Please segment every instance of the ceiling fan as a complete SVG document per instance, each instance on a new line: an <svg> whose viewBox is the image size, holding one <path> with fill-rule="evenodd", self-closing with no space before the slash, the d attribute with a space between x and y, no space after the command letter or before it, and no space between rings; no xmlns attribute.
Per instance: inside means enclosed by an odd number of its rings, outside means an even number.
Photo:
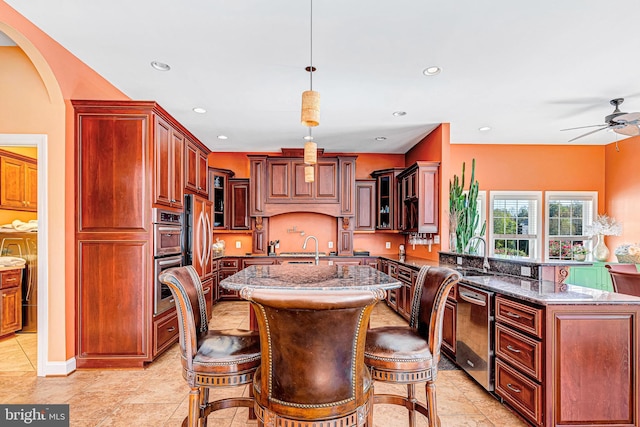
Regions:
<svg viewBox="0 0 640 427"><path fill-rule="evenodd" d="M619 105L624 102L624 98L611 99L610 104L616 108L612 113L606 116L604 120L604 124L593 125L578 127L563 129L561 131L598 127L599 128L591 131L571 139L567 142L570 142L605 129L610 129L617 133L629 136L635 136L640 135L640 112L627 113L619 111Z"/></svg>

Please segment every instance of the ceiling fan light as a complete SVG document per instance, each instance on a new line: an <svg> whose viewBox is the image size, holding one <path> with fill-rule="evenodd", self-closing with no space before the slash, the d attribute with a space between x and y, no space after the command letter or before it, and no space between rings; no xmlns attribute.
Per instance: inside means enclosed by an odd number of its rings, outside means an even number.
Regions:
<svg viewBox="0 0 640 427"><path fill-rule="evenodd" d="M305 182L310 183L310 182L314 182L314 166L305 166L304 171L305 178Z"/></svg>
<svg viewBox="0 0 640 427"><path fill-rule="evenodd" d="M308 127L314 127L319 125L320 113L320 96L319 92L311 90L303 91L302 98L301 124Z"/></svg>
<svg viewBox="0 0 640 427"><path fill-rule="evenodd" d="M316 143L311 141L307 141L304 145L304 163L309 164L307 165L312 165L317 163L317 145Z"/></svg>

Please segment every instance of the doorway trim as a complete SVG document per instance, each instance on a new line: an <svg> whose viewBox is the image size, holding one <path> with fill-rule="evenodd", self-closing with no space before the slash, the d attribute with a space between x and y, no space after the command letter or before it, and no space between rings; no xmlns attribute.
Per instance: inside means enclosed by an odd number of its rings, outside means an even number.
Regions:
<svg viewBox="0 0 640 427"><path fill-rule="evenodd" d="M48 293L48 219L47 215L48 209L48 200L46 188L47 166L47 134L0 134L0 145L7 146L37 146L38 171L37 175L38 199L37 219L38 223L38 255L37 282L38 286L37 311L37 376L46 376L48 363L47 357L48 353L48 342L49 332L47 319L48 319L49 298Z"/></svg>

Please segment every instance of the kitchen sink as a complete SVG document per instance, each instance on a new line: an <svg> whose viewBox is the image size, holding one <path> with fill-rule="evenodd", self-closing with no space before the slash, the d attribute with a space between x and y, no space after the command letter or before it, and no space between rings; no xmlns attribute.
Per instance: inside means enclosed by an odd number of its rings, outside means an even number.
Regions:
<svg viewBox="0 0 640 427"><path fill-rule="evenodd" d="M300 257L315 257L315 252L283 252L279 253L279 256ZM322 257L322 256L326 256L326 252L319 252L318 255Z"/></svg>
<svg viewBox="0 0 640 427"><path fill-rule="evenodd" d="M492 272L490 271L486 272L482 270L471 268L455 268L455 269L460 275L464 277L471 276L493 276L498 274L496 272Z"/></svg>

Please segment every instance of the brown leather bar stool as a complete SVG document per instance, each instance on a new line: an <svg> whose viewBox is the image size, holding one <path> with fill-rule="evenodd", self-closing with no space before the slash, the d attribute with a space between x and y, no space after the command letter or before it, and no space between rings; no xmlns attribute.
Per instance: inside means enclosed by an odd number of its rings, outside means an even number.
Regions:
<svg viewBox="0 0 640 427"><path fill-rule="evenodd" d="M419 272L412 299L410 323L407 327L390 326L370 329L367 334L365 352L365 363L371 369L372 380L407 385L407 396L380 394L374 394L374 404L394 404L406 407L409 411L409 426L414 427L416 411L427 417L430 427L440 426L436 403L436 381L442 336L442 328L445 304L450 290L461 278L456 271L448 268L424 266ZM419 383L425 383L427 403L420 403L415 396L415 385Z"/></svg>
<svg viewBox="0 0 640 427"><path fill-rule="evenodd" d="M364 348L366 331L371 311L376 303L386 295L385 291L347 290L334 291L301 289L281 290L260 288L246 289L241 290L241 296L251 302L255 311L259 328L262 347L262 363L256 374L254 381L255 408L259 426L294 427L372 426L372 383L369 372L364 364Z"/></svg>
<svg viewBox="0 0 640 427"><path fill-rule="evenodd" d="M625 268L621 265L614 266L610 265L605 265L609 272L612 282L614 292L619 293L637 296L640 296L640 272L638 272L634 264L624 264Z"/></svg>
<svg viewBox="0 0 640 427"><path fill-rule="evenodd" d="M229 386L237 386L251 383L261 360L259 336L257 332L236 329L218 330L209 330L208 315L202 285L196 272L192 266L167 269L159 278L161 282L169 286L174 297L178 314L179 334L183 375L191 389L189 396L189 413L181 425L191 427L206 426L206 418L212 411L234 407L250 407L249 419L256 419L253 410L254 401L253 397L240 397L223 399L208 402L209 388Z"/></svg>

